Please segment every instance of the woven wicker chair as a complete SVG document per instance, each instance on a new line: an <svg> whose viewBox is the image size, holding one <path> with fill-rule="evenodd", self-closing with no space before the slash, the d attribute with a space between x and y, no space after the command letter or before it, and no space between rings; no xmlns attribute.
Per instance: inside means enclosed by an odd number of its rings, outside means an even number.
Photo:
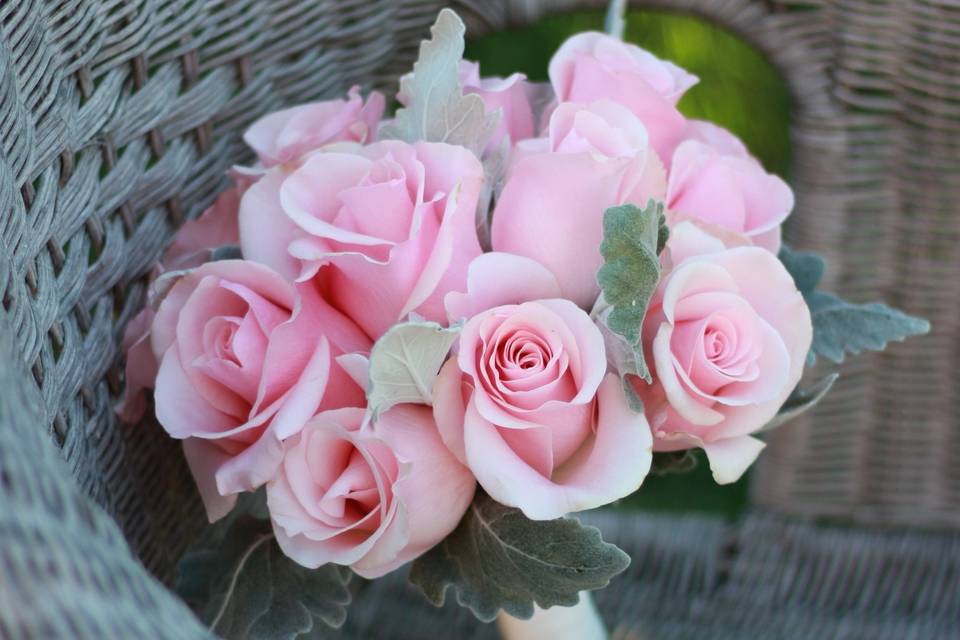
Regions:
<svg viewBox="0 0 960 640"><path fill-rule="evenodd" d="M111 410L122 389L119 337L145 297L144 275L181 223L199 213L223 186L226 167L250 159L239 134L258 115L284 105L341 94L351 83L388 88L410 66L418 41L442 4L454 4L474 34L532 22L549 12L604 4L599 0L313 0L1 0L0 5L0 551L0 638L202 638L210 636L168 589L187 544L205 531L202 510L178 447L155 424L123 425ZM832 396L807 418L775 433L754 477L752 512L734 525L706 517L657 517L602 513L590 516L635 558L631 570L596 598L608 621L622 637L948 638L960 634L960 362L960 14L955 0L664 0L633 4L691 11L731 29L766 53L782 71L795 97L794 140L798 206L788 231L793 244L823 251L831 261L830 285L853 300L884 299L934 322L932 335L850 363ZM331 637L465 637L490 637L493 632L454 607L432 611L397 577L365 586L345 628Z"/></svg>

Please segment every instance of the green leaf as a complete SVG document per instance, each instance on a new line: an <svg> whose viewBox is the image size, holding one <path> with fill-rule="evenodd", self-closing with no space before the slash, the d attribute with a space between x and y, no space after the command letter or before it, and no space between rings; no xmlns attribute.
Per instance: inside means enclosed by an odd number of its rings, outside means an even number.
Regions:
<svg viewBox="0 0 960 640"><path fill-rule="evenodd" d="M479 244L484 251L490 251L492 247L491 240L491 204L499 195L505 182L510 148L509 140L506 136L499 146L486 154L482 162L485 176L485 180L480 195L476 214L475 223Z"/></svg>
<svg viewBox="0 0 960 640"><path fill-rule="evenodd" d="M633 373L650 382L652 379L644 358L641 342L641 330L648 305L660 278L660 266L658 254L666 242L667 234L662 203L651 199L643 210L631 204L608 208L605 212L603 223L604 235L600 250L605 262L596 275L605 299L610 308L604 319L607 326L615 333L623 338L633 353L633 368L620 373Z"/></svg>
<svg viewBox="0 0 960 640"><path fill-rule="evenodd" d="M554 606L571 606L577 602L579 591L601 588L629 565L629 557L617 547L603 541L598 530L568 518L546 521L530 521L517 509L501 505L480 491L458 527L443 541L414 562L409 577L435 606L442 606L447 589L453 587L459 604L470 608L481 621L492 621L501 609L518 618L526 619L533 615L535 603L542 608Z"/></svg>
<svg viewBox="0 0 960 640"><path fill-rule="evenodd" d="M421 141L442 142L467 147L479 157L501 118L500 112L486 113L483 100L476 94L464 95L458 76L458 65L463 55L465 26L457 14L449 9L442 9L431 31L431 38L421 43L418 59L414 65L412 74L401 80L401 92L407 96L407 105L397 110L394 122L381 130L381 138L396 138L410 142Z"/></svg>
<svg viewBox="0 0 960 640"><path fill-rule="evenodd" d="M783 244L779 253L779 258L794 280L798 290L807 298L814 290L821 280L825 270L825 261L818 255L808 252L795 252Z"/></svg>
<svg viewBox="0 0 960 640"><path fill-rule="evenodd" d="M368 406L374 418L398 403L412 403L431 404L433 383L439 371L460 331L460 326L445 328L435 322L409 322L392 326L374 345L371 352L369 373Z"/></svg>
<svg viewBox="0 0 960 640"><path fill-rule="evenodd" d="M825 261L815 254L806 252L795 252L783 245L779 254L779 258L793 278L798 289L803 296L810 310L814 333L808 364L813 365L818 355L840 364L847 353L858 354L866 350L883 350L891 340L901 341L911 336L925 334L931 329L926 320L909 315L880 303L851 304L832 294L816 290L825 270Z"/></svg>
<svg viewBox="0 0 960 640"><path fill-rule="evenodd" d="M177 591L214 633L226 638L242 640L293 640L314 630L318 621L333 627L342 626L351 595L346 587L350 572L334 565L325 565L317 569L306 569L285 556L275 541L268 521L242 515L235 519L224 537L215 548L195 551L186 555L180 564Z"/></svg>
<svg viewBox="0 0 960 640"><path fill-rule="evenodd" d="M901 341L910 336L925 334L931 329L928 321L909 315L880 303L851 304L831 294L815 291L806 298L810 308L814 332L810 360L819 355L837 363L842 362L846 353L858 354L866 350L883 350L890 341Z"/></svg>
<svg viewBox="0 0 960 640"><path fill-rule="evenodd" d="M237 245L222 245L212 249L210 256L210 261L233 260L238 260L242 259L242 255L241 248Z"/></svg>
<svg viewBox="0 0 960 640"><path fill-rule="evenodd" d="M833 373L824 377L812 386L803 390L798 386L790 395L775 417L759 431L767 431L775 429L810 409L818 403L832 387L840 375Z"/></svg>

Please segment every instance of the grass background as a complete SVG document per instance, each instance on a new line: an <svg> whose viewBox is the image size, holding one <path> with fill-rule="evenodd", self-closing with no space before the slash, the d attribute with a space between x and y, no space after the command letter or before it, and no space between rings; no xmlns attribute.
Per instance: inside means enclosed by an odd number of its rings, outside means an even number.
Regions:
<svg viewBox="0 0 960 640"><path fill-rule="evenodd" d="M710 120L735 132L768 170L789 179L791 152L789 138L790 96L780 74L760 53L732 34L697 18L660 11L630 11L624 39L638 44L660 57L673 61L699 77L701 82L688 91L679 104L681 111L689 117ZM483 75L508 75L516 71L524 72L532 80L546 80L547 65L554 51L569 35L586 30L603 30L603 12L576 12L551 17L530 28L496 33L468 41L466 57L479 61ZM714 483L705 460L698 451L698 464L691 473L648 477L640 491L620 503L622 507L655 510L695 511L719 513L734 517L746 506L748 475L733 485L719 486Z"/></svg>

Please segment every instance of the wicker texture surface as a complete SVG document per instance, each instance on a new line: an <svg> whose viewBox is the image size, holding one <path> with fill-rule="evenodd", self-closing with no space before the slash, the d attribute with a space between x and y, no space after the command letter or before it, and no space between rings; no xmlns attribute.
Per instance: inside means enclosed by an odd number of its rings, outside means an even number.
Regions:
<svg viewBox="0 0 960 640"><path fill-rule="evenodd" d="M350 85L393 87L443 2L431 0L0 0L0 331L8 343L0 352L0 536L0 637L160 637L201 632L123 550L120 532L136 558L163 583L169 583L185 546L205 527L202 510L177 444L150 422L135 426L120 424L111 410L123 387L119 337L144 300L144 276L182 222L200 213L225 185L224 169L250 159L239 135L258 115L285 105L342 94ZM776 433L754 479L756 502L781 512L853 518L857 523L960 527L960 396L956 363L960 362L960 214L960 10L951 0L766 0L660 0L633 4L690 10L728 27L764 51L782 69L797 102L794 120L796 212L788 229L795 245L824 252L832 263L829 286L858 301L880 298L933 320L934 334L845 367L846 376L825 404L808 418ZM534 21L548 12L605 4L599 0L461 0L455 4L475 34ZM118 611L97 619L78 597L88 593L118 600ZM57 606L66 607L64 627L42 628ZM122 609L132 598L144 612L141 627ZM90 531L85 540L72 540L64 523ZM824 551L825 565L843 558ZM40 588L55 602L44 609ZM859 537L867 554L872 536ZM920 543L904 537L907 550ZM12 626L29 619L39 626Z"/></svg>
<svg viewBox="0 0 960 640"><path fill-rule="evenodd" d="M0 390L0 588L0 639L142 638L198 640L210 637L185 606L144 570L129 548L115 522L78 488L53 443L37 425L42 423L42 400L26 370L12 357L12 335L5 317L0 316Z"/></svg>
<svg viewBox="0 0 960 640"><path fill-rule="evenodd" d="M778 516L754 515L735 526L711 517L600 512L584 514L582 519L600 528L605 538L622 547L633 558L630 568L593 596L614 640L765 640L826 638L838 640L945 640L956 637L960 615L960 537L933 533L881 532L817 527ZM478 623L470 613L449 601L442 609L431 609L399 571L380 581L361 584L344 629L328 635L331 640L420 640L424 639L493 640L498 637L493 626Z"/></svg>

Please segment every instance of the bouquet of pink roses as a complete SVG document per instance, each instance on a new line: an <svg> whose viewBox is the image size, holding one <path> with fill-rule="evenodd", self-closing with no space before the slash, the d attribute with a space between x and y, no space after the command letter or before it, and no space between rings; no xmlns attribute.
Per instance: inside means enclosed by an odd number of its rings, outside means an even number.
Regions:
<svg viewBox="0 0 960 640"><path fill-rule="evenodd" d="M781 243L781 225L795 204L789 186L763 169L735 136L715 124L685 119L675 105L697 78L635 46L601 33L580 33L563 44L549 64L550 86L529 84L522 75L482 79L476 64L462 60L464 24L445 9L396 96L402 107L384 121L385 99L379 93L293 107L260 118L244 135L259 163L231 171L234 184L200 218L185 225L153 273L148 306L127 329L127 394L117 411L132 421L147 407L143 390L152 387L157 420L182 446L211 522L223 519L218 545L184 560L180 591L214 630L230 637L296 637L321 620L334 625L344 620L349 570L374 579L413 560L410 578L437 605L449 589L482 620L502 610L523 618L539 607L574 604L580 591L604 587L630 560L568 514L607 505L638 490L649 472L691 449L703 449L717 483L736 482L765 446L759 434L810 407L828 391L836 374L802 388L804 366L818 356L834 360L927 330L927 323L879 304L855 305L815 289L825 265L816 255L790 252Z"/></svg>

